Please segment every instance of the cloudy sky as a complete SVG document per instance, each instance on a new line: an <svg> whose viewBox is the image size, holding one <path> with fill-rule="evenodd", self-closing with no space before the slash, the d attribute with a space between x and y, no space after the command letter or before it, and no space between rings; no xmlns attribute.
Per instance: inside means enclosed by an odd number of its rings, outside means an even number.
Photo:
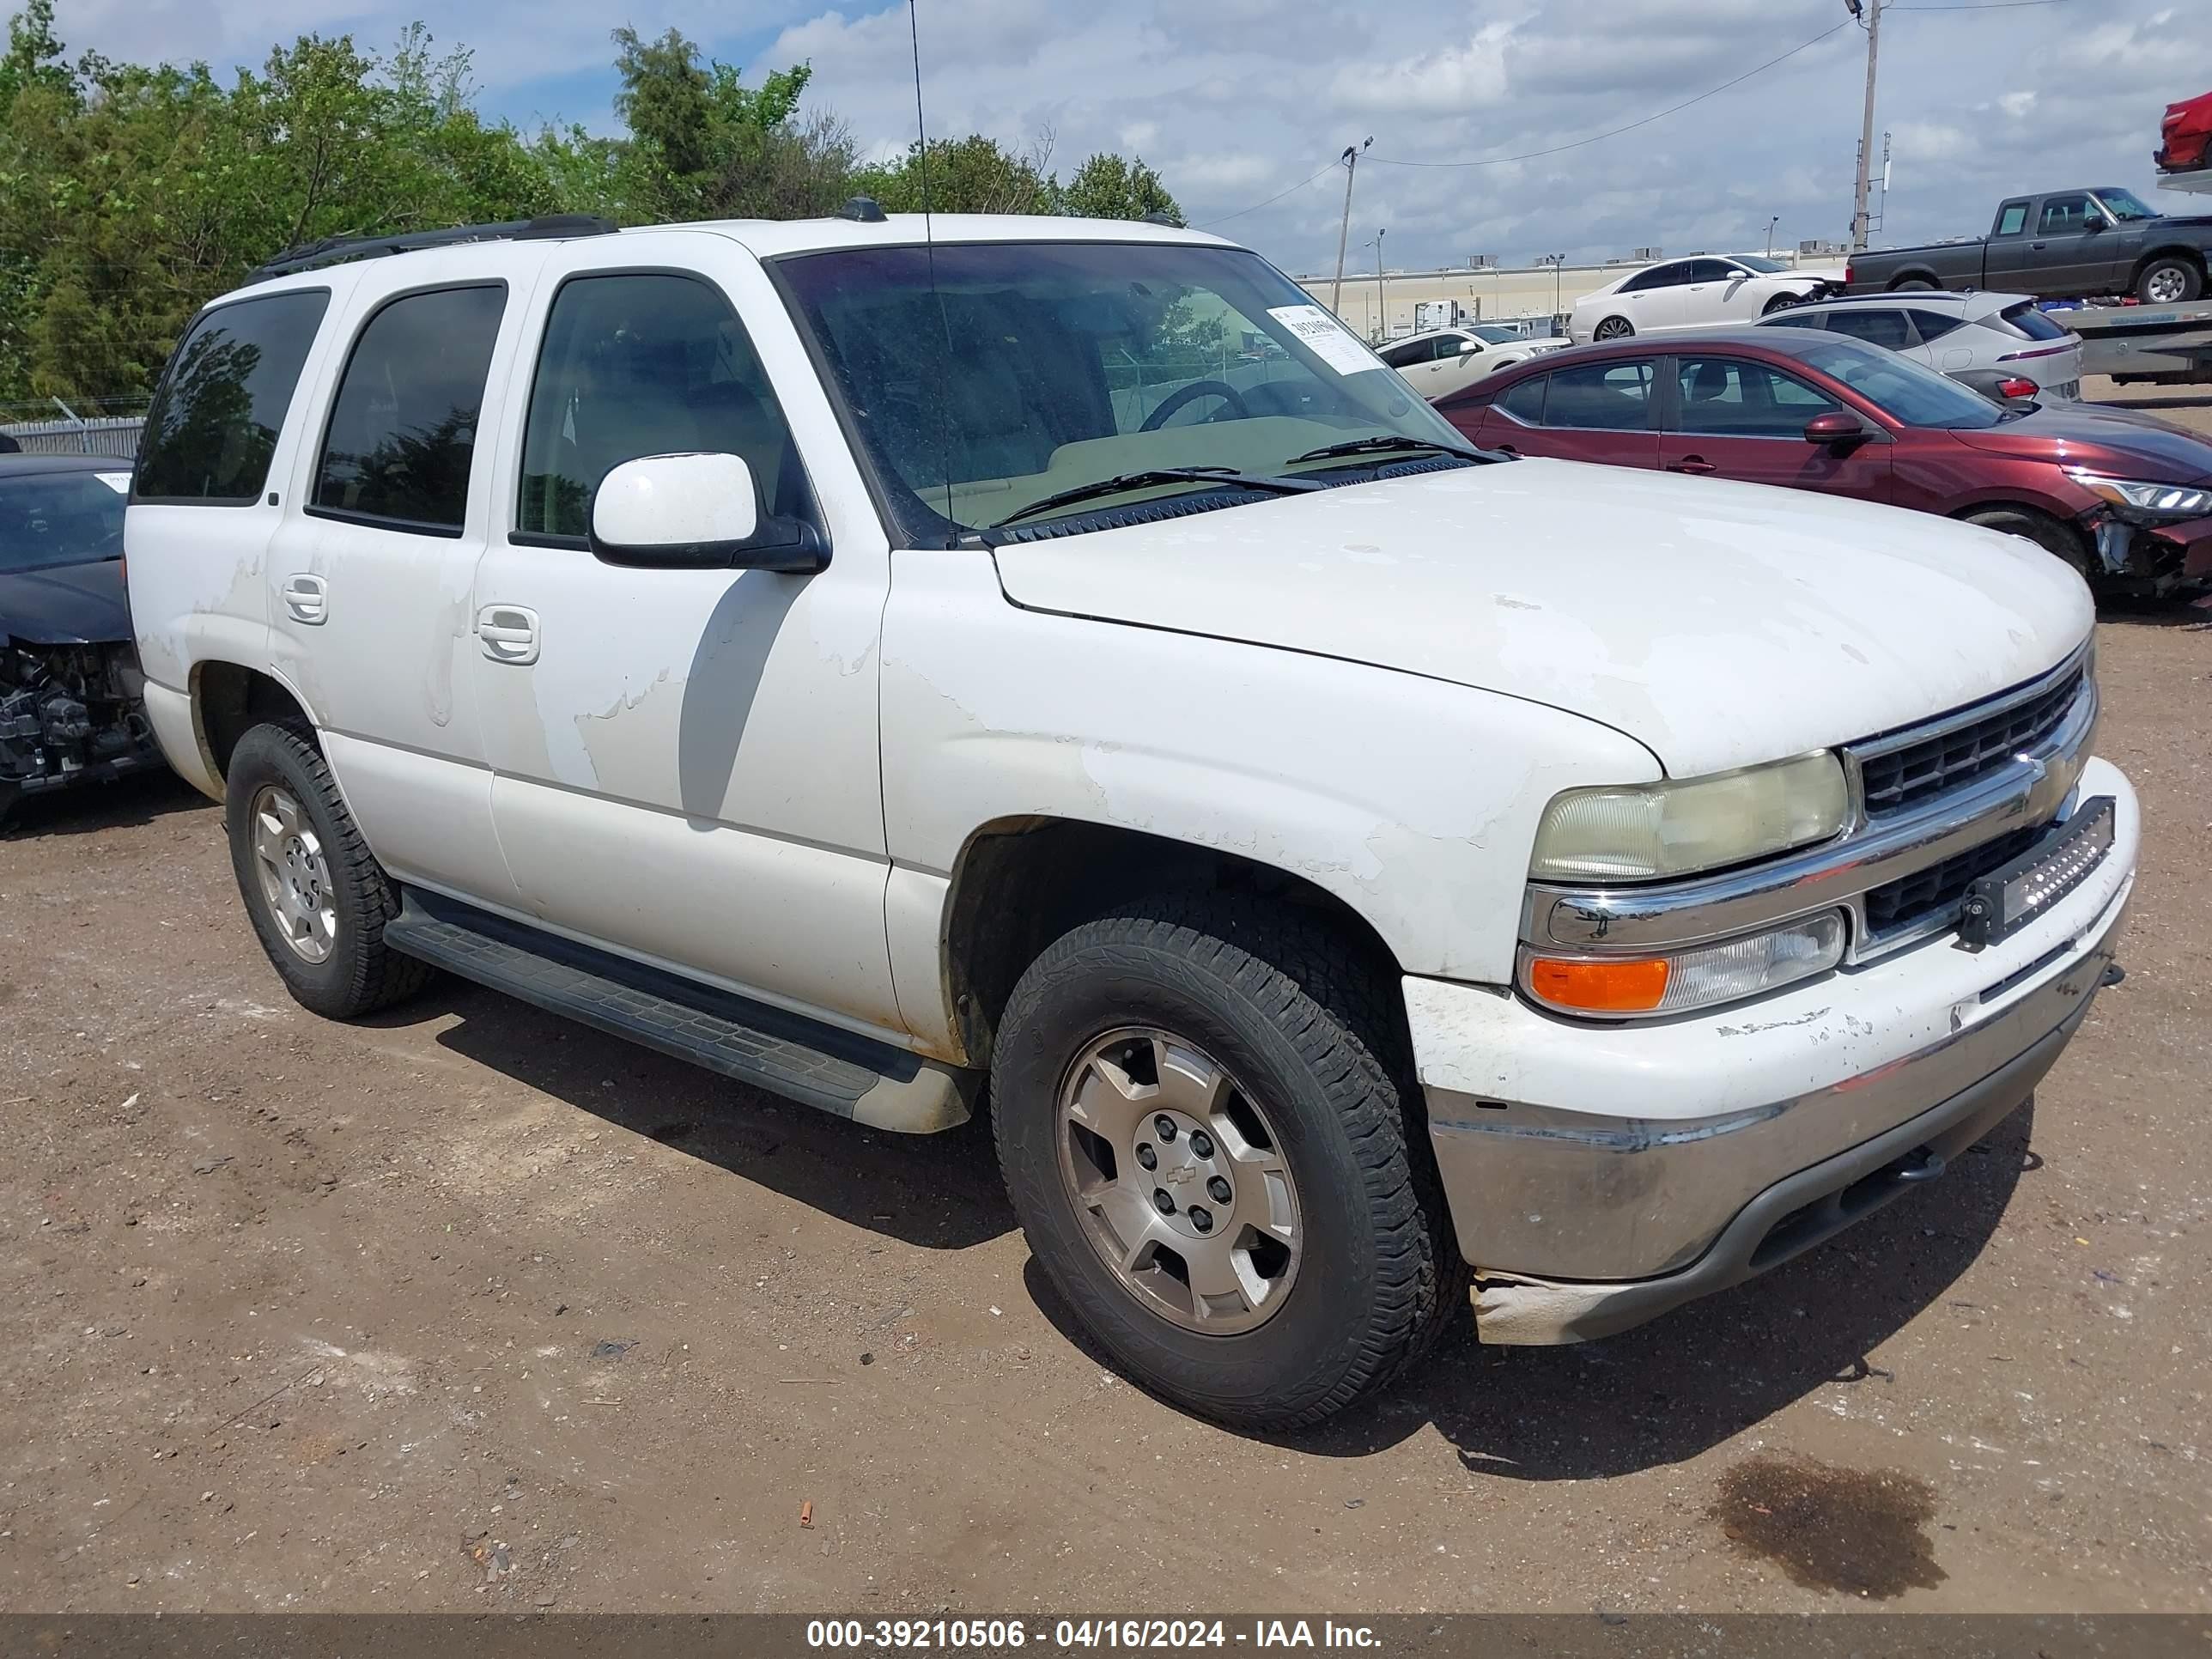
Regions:
<svg viewBox="0 0 2212 1659"><path fill-rule="evenodd" d="M1777 245L1847 233L1866 45L1839 0L918 0L927 118L939 136L977 130L1018 145L1049 129L1062 172L1099 147L1139 153L1161 170L1192 220L1248 242L1298 273L1333 264L1343 190L1332 155L1371 135L1353 206L1353 265L1381 226L1393 270L1492 254L1604 256L1637 246L1758 248L1778 214ZM1981 230L2000 193L2075 183L2125 183L2152 200L2150 155L2166 103L2212 88L2212 5L2199 0L1895 0L1883 17L1879 127L1893 134L1893 185L1880 240L1907 241ZM828 10L805 0L58 0L64 39L115 56L257 63L280 32L351 32L364 46L386 46L410 19L426 16L441 44L473 47L484 107L524 124L556 119L611 129L609 28L626 21L649 35L672 26L749 72L811 61L815 102L847 118L864 148L890 151L912 135L907 10L856 0ZM1802 46L1787 59L1678 112L1616 132ZM1572 144L1541 158L1460 168L1405 164L1513 156Z"/></svg>

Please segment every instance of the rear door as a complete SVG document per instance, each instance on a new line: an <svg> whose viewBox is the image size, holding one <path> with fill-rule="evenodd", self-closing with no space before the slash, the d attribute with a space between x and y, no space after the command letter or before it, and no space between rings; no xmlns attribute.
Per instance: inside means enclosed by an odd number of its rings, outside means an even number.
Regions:
<svg viewBox="0 0 2212 1659"><path fill-rule="evenodd" d="M1834 308L1826 318L1826 332L1845 335L1884 349L1917 356L1916 360L1926 361L1902 307L1854 304Z"/></svg>
<svg viewBox="0 0 2212 1659"><path fill-rule="evenodd" d="M1719 354L1684 354L1673 360L1669 379L1674 406L1659 441L1662 465L1669 471L1821 491L1877 501L1888 500L1891 489L1890 445L1878 438L1847 447L1808 443L1802 431L1813 416L1846 407L1808 381L1759 361Z"/></svg>
<svg viewBox="0 0 2212 1659"><path fill-rule="evenodd" d="M268 562L270 661L276 674L295 688L321 729L325 756L379 860L401 878L489 902L511 902L514 890L491 825L490 785L471 674L471 586L491 514L486 468L477 465L477 432L498 422L519 332L516 320L542 253L521 243L477 262L501 274L406 285L364 276L341 339L323 365L289 485L289 510L270 544Z"/></svg>
<svg viewBox="0 0 2212 1659"><path fill-rule="evenodd" d="M1687 318L1691 262L1680 261L1651 268L1634 278L1615 297L1617 313L1627 318L1638 332L1681 325Z"/></svg>
<svg viewBox="0 0 2212 1659"><path fill-rule="evenodd" d="M1641 356L1558 368L1547 376L1540 425L1509 446L1521 453L1650 470L1659 463L1656 380L1660 357ZM1522 406L1510 393L1502 403Z"/></svg>

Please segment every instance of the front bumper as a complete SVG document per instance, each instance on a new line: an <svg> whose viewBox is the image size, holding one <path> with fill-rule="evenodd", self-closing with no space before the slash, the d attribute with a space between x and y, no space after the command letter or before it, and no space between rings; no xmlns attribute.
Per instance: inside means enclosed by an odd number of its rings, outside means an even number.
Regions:
<svg viewBox="0 0 2212 1659"><path fill-rule="evenodd" d="M1609 1027L1559 1020L1498 991L1417 978L1404 986L1436 1157L1462 1252L1481 1279L1527 1292L1492 1297L1491 1340L1569 1341L1622 1328L1795 1254L1767 1243L1784 1218L1967 1127L1978 1135L2029 1094L2081 1018L2113 956L2136 864L2141 823L2134 793L2118 769L2094 758L2082 769L2075 799L2112 795L2116 804L2113 847L2080 885L2014 934L1976 954L1944 936L1747 1005L1671 1020Z"/></svg>

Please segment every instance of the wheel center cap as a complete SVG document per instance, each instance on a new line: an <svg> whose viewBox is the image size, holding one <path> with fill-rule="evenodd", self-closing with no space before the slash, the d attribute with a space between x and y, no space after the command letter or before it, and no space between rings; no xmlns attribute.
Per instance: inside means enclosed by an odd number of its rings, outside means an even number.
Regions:
<svg viewBox="0 0 2212 1659"><path fill-rule="evenodd" d="M1229 1224L1235 1209L1235 1188L1226 1156L1206 1127L1180 1112L1164 1111L1155 1114L1139 1127L1133 1148L1137 1165L1152 1184L1153 1207L1175 1231L1191 1239L1219 1238Z"/></svg>

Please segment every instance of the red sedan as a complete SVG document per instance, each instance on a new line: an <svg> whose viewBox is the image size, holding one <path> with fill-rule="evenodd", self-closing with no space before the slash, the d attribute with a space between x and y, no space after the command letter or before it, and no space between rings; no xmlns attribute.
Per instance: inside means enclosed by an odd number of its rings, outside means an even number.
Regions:
<svg viewBox="0 0 2212 1659"><path fill-rule="evenodd" d="M2212 441L2145 415L2074 402L2002 406L1916 362L1833 334L1762 329L1683 331L1557 352L1501 372L1436 406L1474 445L1507 453L1679 471L1844 495L1981 523L2031 538L2105 588L2158 594L2212 575Z"/></svg>

